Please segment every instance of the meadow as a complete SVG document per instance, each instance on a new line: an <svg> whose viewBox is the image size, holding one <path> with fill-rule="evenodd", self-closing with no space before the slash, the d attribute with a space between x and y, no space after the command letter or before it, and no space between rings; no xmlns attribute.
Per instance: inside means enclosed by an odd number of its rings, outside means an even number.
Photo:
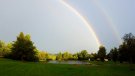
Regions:
<svg viewBox="0 0 135 76"><path fill-rule="evenodd" d="M69 64L53 64L42 62L26 62L18 61L7 59L0 58L0 76L135 76L135 70L131 70L130 67L131 66L126 63L124 64L109 62L90 62L90 64L88 65L83 65L71 64L73 65ZM135 69L135 65L132 65L132 69Z"/></svg>

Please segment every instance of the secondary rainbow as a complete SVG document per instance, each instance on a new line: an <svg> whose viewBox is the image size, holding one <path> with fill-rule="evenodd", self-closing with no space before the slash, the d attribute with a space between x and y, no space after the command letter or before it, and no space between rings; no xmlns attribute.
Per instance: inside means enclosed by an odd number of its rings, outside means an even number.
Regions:
<svg viewBox="0 0 135 76"><path fill-rule="evenodd" d="M115 26L115 25L112 19L106 10L100 5L99 1L95 0L92 0L96 7L100 10L101 14L103 14L103 15L105 18L107 22L112 30L116 37L119 42L120 45L122 42L120 35L116 27Z"/></svg>
<svg viewBox="0 0 135 76"><path fill-rule="evenodd" d="M91 25L93 24L90 24L84 16L83 16L75 9L63 0L59 0L60 2L68 8L76 15L80 18L89 30L92 34L92 36L95 38L98 48L101 44L96 34L92 28Z"/></svg>

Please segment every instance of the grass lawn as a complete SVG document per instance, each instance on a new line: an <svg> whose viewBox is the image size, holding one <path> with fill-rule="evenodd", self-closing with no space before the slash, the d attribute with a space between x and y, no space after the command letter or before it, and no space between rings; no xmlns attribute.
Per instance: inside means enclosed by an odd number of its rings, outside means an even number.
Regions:
<svg viewBox="0 0 135 76"><path fill-rule="evenodd" d="M92 64L90 65L78 65L62 64L47 64L39 62L24 62L16 61L8 59L4 59L0 58L0 76L135 76L135 70L131 70L129 69L129 65L127 64L121 64L117 63L117 64L110 62L103 62L105 63L99 62L92 62ZM135 69L135 65L131 65L133 66L131 67Z"/></svg>

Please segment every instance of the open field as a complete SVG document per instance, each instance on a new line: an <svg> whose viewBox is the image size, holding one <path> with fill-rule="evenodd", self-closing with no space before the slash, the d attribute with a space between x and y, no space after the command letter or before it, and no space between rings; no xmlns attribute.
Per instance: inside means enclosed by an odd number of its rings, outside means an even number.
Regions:
<svg viewBox="0 0 135 76"><path fill-rule="evenodd" d="M4 59L0 58L0 76L135 76L135 70L131 70L129 69L129 65L127 64L121 64L117 63L117 64L110 62L103 62L105 63L99 62L92 62L92 64L90 65L78 65L62 64L51 64L40 62L24 62L16 61L8 59ZM131 65L133 66L131 67L135 69L135 65Z"/></svg>

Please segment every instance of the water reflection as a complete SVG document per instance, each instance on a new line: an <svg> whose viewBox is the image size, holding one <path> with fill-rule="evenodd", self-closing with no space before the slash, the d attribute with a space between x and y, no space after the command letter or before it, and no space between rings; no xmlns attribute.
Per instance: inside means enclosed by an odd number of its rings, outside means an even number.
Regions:
<svg viewBox="0 0 135 76"><path fill-rule="evenodd" d="M89 64L89 62L81 61L48 61L48 63L59 64Z"/></svg>

